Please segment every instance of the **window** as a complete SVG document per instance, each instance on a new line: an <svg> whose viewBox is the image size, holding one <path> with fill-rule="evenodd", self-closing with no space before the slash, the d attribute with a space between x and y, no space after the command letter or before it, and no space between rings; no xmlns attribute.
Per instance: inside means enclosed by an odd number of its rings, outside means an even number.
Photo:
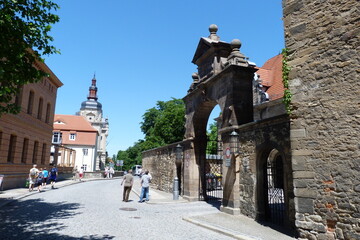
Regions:
<svg viewBox="0 0 360 240"><path fill-rule="evenodd" d="M46 155L47 149L47 144L45 143L43 143L42 149L41 160L41 164L45 164Z"/></svg>
<svg viewBox="0 0 360 240"><path fill-rule="evenodd" d="M82 166L83 171L85 172L87 170L87 166L88 165L84 164Z"/></svg>
<svg viewBox="0 0 360 240"><path fill-rule="evenodd" d="M2 143L2 136L3 134L1 130L0 133L0 149L1 151Z"/></svg>
<svg viewBox="0 0 360 240"><path fill-rule="evenodd" d="M13 135L11 135L10 138L8 153L8 156L7 161L10 162L14 162L15 153L16 145L17 136Z"/></svg>
<svg viewBox="0 0 360 240"><path fill-rule="evenodd" d="M76 133L70 133L69 138L69 140L75 140L76 138Z"/></svg>
<svg viewBox="0 0 360 240"><path fill-rule="evenodd" d="M37 117L40 121L41 120L43 107L43 98L40 98L39 100L38 109L38 113Z"/></svg>
<svg viewBox="0 0 360 240"><path fill-rule="evenodd" d="M32 91L31 90L29 94L28 105L27 112L28 114L32 114L33 108L34 96L34 92Z"/></svg>
<svg viewBox="0 0 360 240"><path fill-rule="evenodd" d="M32 163L35 163L33 164L37 163L38 148L39 142L37 141L35 141L34 144L33 152Z"/></svg>
<svg viewBox="0 0 360 240"><path fill-rule="evenodd" d="M27 159L28 149L29 139L25 138L24 137L22 152L21 162L24 163L28 162L27 161Z"/></svg>
<svg viewBox="0 0 360 240"><path fill-rule="evenodd" d="M62 133L60 132L53 132L53 136L52 141L53 144L61 144L62 140Z"/></svg>
<svg viewBox="0 0 360 240"><path fill-rule="evenodd" d="M22 97L22 93L23 89L21 86L20 88L17 94L16 93L15 101L15 105L20 107L21 105Z"/></svg>
<svg viewBox="0 0 360 240"><path fill-rule="evenodd" d="M46 115L45 122L48 123L50 122L50 113L51 107L50 103L48 103L46 109Z"/></svg>
<svg viewBox="0 0 360 240"><path fill-rule="evenodd" d="M88 149L83 148L85 149L83 149L83 154L84 156L88 156Z"/></svg>

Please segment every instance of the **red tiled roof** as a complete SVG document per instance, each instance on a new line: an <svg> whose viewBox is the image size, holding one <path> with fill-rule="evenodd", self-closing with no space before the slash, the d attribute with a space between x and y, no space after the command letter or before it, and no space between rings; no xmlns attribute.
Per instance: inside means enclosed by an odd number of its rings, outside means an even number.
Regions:
<svg viewBox="0 0 360 240"><path fill-rule="evenodd" d="M54 130L61 130L78 131L82 131L97 132L97 130L91 126L91 125L83 116L69 115L65 115L55 114L54 118L54 122L53 126Z"/></svg>
<svg viewBox="0 0 360 240"><path fill-rule="evenodd" d="M268 87L268 90L266 91L269 95L270 101L278 99L283 97L284 91L284 89L282 79L282 54L280 54L266 61L262 67L257 71L257 74L259 74L262 81L261 85Z"/></svg>
<svg viewBox="0 0 360 240"><path fill-rule="evenodd" d="M53 130L54 132L59 131L62 133L62 145L80 145L95 146L98 132L83 116L67 115L63 115L55 114L54 119ZM71 132L76 134L75 140L70 140L70 136Z"/></svg>

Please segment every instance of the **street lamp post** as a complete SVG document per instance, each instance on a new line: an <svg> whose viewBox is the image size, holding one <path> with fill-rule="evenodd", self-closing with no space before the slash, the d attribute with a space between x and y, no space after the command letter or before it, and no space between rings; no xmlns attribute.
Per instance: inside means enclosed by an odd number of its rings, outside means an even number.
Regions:
<svg viewBox="0 0 360 240"><path fill-rule="evenodd" d="M173 190L173 200L178 200L179 198L179 176L178 172L180 168L181 170L181 166L183 155L183 147L179 144L178 144L175 149L175 159L176 171L177 177L176 175L174 179Z"/></svg>
<svg viewBox="0 0 360 240"><path fill-rule="evenodd" d="M231 153L233 153L235 157L237 152L238 154L239 149L239 134L234 130L233 130L230 135L230 145Z"/></svg>

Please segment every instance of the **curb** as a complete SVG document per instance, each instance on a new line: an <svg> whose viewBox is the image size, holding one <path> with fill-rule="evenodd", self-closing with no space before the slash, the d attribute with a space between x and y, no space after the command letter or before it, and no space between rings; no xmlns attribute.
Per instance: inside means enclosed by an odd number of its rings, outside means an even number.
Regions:
<svg viewBox="0 0 360 240"><path fill-rule="evenodd" d="M208 224L192 219L188 217L182 217L183 220L193 224L207 229L236 239L243 240L261 240L258 238L242 234L236 233L232 233L232 231L228 229L220 228L213 225Z"/></svg>

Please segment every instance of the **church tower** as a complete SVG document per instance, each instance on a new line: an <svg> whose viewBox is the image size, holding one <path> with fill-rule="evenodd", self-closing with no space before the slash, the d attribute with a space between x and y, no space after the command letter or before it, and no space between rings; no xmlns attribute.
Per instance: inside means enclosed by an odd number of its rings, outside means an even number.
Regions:
<svg viewBox="0 0 360 240"><path fill-rule="evenodd" d="M95 166L94 171L104 169L106 158L107 157L106 144L109 128L108 118L103 118L102 105L100 102L98 102L96 81L95 74L90 85L89 90L89 94L86 101L82 102L79 114L80 115L86 118L89 123L98 131L97 148L97 154L94 166Z"/></svg>

